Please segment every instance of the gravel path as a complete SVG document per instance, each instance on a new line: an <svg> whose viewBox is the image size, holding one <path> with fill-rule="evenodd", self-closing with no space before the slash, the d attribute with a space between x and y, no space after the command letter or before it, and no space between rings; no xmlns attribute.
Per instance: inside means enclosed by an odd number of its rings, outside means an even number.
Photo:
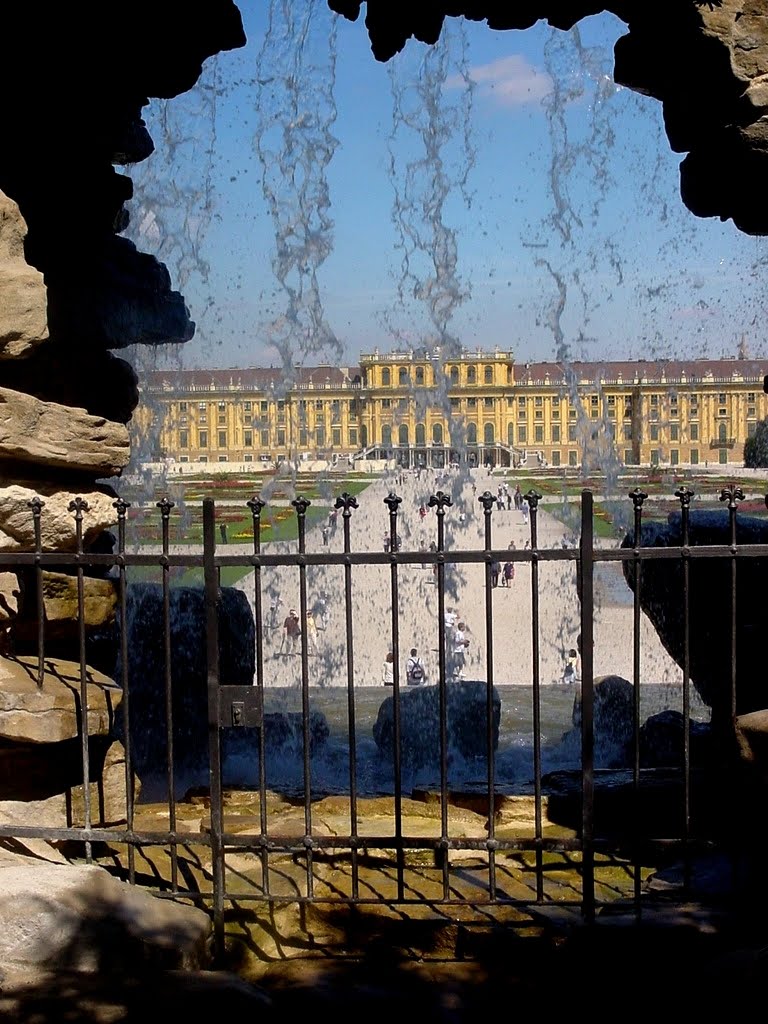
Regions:
<svg viewBox="0 0 768 1024"><path fill-rule="evenodd" d="M454 474L436 481L432 473L406 474L402 483L395 473L375 481L360 495L351 519L352 551L383 551L383 536L388 530L388 510L383 498L393 489L403 498L397 516L403 551L414 551L436 539L437 521L432 509L422 523L418 506L439 488L452 496L453 505L445 515L446 550L483 549L484 514L477 496L487 488L495 492L498 483L479 469L473 479ZM382 685L382 663L393 644L391 570L389 565L352 567L352 626L354 657L353 677L356 686ZM530 684L533 676L531 565L518 564L511 586L491 588L494 681L500 684ZM542 684L559 683L567 649L575 646L580 626L574 561L542 562L539 568L539 663ZM410 647L416 647L427 669L428 681L435 682L438 674L438 596L432 569L418 564L400 566L397 574L400 671L402 682ZM613 673L632 679L632 600L615 567L601 571L601 583L596 587L595 642L595 676ZM318 630L318 653L309 655L310 685L345 685L347 677L343 567L307 567L307 591L309 608L321 592L329 594L327 628ZM462 564L446 568L446 606L456 609L470 639L465 678L488 679L485 570L483 565ZM271 598L280 594L279 627L265 630L264 679L267 686L297 686L301 679L301 657L280 653L284 618L291 607L300 612L298 570L294 567L265 567L262 571L263 614L268 617ZM664 650L646 616L641 617L641 683L680 683L681 672ZM512 540L520 551L531 533L519 511L493 511L492 548L505 549ZM538 514L539 548L573 546L575 538L543 507ZM307 551L323 550L320 526L307 533ZM331 551L343 550L341 515L328 545ZM253 599L254 577L252 572L236 585ZM289 545L265 544L263 551L289 550ZM458 522L462 510L467 521Z"/></svg>

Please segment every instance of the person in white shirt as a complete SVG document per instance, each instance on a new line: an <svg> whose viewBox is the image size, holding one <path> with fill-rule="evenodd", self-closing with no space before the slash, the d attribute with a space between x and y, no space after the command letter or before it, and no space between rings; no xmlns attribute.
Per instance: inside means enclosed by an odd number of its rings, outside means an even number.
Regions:
<svg viewBox="0 0 768 1024"><path fill-rule="evenodd" d="M394 657L392 652L388 652L383 663L382 672L382 681L385 686L394 686Z"/></svg>
<svg viewBox="0 0 768 1024"><path fill-rule="evenodd" d="M465 655L466 650L469 645L469 641L465 635L465 622L459 621L453 633L451 646L452 658L452 678L457 679L464 679Z"/></svg>

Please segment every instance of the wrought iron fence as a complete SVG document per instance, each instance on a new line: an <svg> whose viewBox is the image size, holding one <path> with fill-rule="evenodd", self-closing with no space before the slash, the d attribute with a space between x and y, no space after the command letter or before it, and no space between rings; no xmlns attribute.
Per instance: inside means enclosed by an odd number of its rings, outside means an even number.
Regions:
<svg viewBox="0 0 768 1024"><path fill-rule="evenodd" d="M116 500L117 537L114 552L85 550L82 525L87 503L78 498L69 505L75 524L75 551L43 551L41 526L46 504L36 497L30 504L35 540L34 550L2 554L1 568L34 576L37 653L23 662L44 690L48 671L45 572L65 570L77 581L79 679L72 695L79 721L82 808L60 827L0 824L0 838L37 838L67 844L74 857L101 862L131 882L149 885L163 896L194 901L211 909L218 948L224 947L226 911L230 906L298 904L353 905L389 904L520 910L558 906L572 909L593 923L603 907L620 902L641 917L649 869L678 858L684 867L674 894L682 901L690 896L696 856L703 850L730 848L732 836L695 817L699 799L691 736L692 652L699 639L691 634L691 567L715 559L728 568L727 656L730 671L724 708L713 708L713 730L722 729L724 751L731 739L737 703L737 574L743 564L768 557L763 543L737 543L737 510L744 493L734 486L721 492L728 511L728 539L722 544L692 544L690 538L690 489L676 491L680 507L680 543L649 547L642 543L648 496L637 488L631 494L633 526L623 547L595 545L593 492L584 490L581 497L578 547L540 547L538 523L540 494L528 492L530 548L511 550L494 546L493 521L495 495L479 494L484 533L482 548L471 550L446 546L445 520L453 503L441 490L429 497L436 523L433 550L404 550L398 539L399 495L391 493L385 498L388 551L354 550L351 525L359 502L346 492L334 500L342 525L341 551L307 549L307 498L292 500L299 535L293 551L263 551L260 526L265 503L258 495L246 503L253 524L250 551L216 547L216 509L212 499L203 500L203 543L195 550L173 551L170 536L172 501L159 501L160 550L129 551L126 537L127 501ZM269 667L265 652L263 572L278 565L297 573L301 623L309 610L307 571L318 565L341 569L345 656L346 784L336 796L348 829L329 832L317 820L318 786L314 777L313 688L307 632L300 640L299 784L293 794L302 814L299 828L276 824L269 803L267 712ZM493 570L499 560L530 568L532 670L529 690L532 719L532 783L525 793L531 816L522 829L499 828L498 713L494 667ZM581 665L579 700L580 764L563 801L569 805L568 828L550 828L548 783L544 769L541 718L543 681L540 671L540 573L544 565L560 561L575 567L580 611ZM389 568L389 632L394 659L389 757L392 783L390 827L363 827L365 808L359 772L353 589L355 574L374 565ZM399 586L405 568L425 564L433 569L437 599L437 765L434 827L429 835L409 831L409 780L404 776L404 711L409 694L402 676ZM445 628L447 569L463 565L479 565L484 571L485 679L472 684L481 704L482 782L457 800L482 811L484 835L471 834L455 825L450 741L452 690L451 653ZM679 566L681 589L671 599L682 611L682 726L679 755L665 771L644 767L641 755L641 631L643 575L649 565L667 561ZM595 571L598 563L621 563L632 581L633 688L629 761L619 772L596 768L594 663ZM116 630L125 768L124 821L106 823L94 801L94 760L88 718L94 690L86 634L86 578L95 571L111 576L117 593ZM208 778L205 792L195 795L202 815L193 829L179 814L188 794L177 792L178 649L172 642L173 569L193 566L203 570ZM130 570L151 565L160 571L161 711L166 783L162 827L149 828L136 795L135 755L147 724L135 718L131 706L138 680L131 675L129 612ZM250 567L254 628L253 678L235 683L222 672L222 568ZM234 829L227 817L226 779L222 769L223 738L244 727L252 737L254 816ZM674 821L666 832L646 831L640 808L653 799L661 777L673 787ZM620 829L600 808L600 793L617 795L624 808ZM167 853L166 869L149 868L148 850ZM377 871L387 886L372 881Z"/></svg>

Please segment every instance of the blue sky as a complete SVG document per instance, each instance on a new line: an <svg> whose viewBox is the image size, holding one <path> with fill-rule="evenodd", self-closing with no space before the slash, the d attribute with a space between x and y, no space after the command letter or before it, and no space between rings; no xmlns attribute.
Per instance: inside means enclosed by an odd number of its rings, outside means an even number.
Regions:
<svg viewBox="0 0 768 1024"><path fill-rule="evenodd" d="M324 0L309 2L297 13L278 1L240 4L249 45L209 61L197 89L166 104L152 102L145 115L158 150L130 172L137 186L129 235L165 261L198 326L196 338L169 359L188 367L267 365L286 359L353 364L361 352L436 341L425 295L435 296L429 239L411 248L411 277L403 278L401 240L392 220L394 198L411 199L416 216L437 179L428 161L407 193L404 168L422 155L422 137L400 125L393 136L393 88L404 110L425 130L432 129L418 85L427 63L434 74L437 54L413 40L389 65L374 61L363 22L350 23L330 14ZM562 33L540 24L525 32L492 32L483 24L450 20L443 57L440 114L456 117L440 151L446 189L439 222L455 246L454 282L462 301L441 294L443 331L463 347L511 349L518 361L552 359L565 352L572 358L595 359L733 355L743 333L752 355L766 355L764 241L743 235L729 223L694 218L679 197L679 155L669 151L659 103L615 86L610 78L613 43L626 29L616 18L603 16L583 22L575 33ZM312 235L308 259L316 271L318 290L293 323L287 295L273 269L277 232L263 188L265 177L255 136L269 152L266 175L286 223L297 209L297 184L275 173L275 157L284 158L284 122L315 124L327 114L331 80L336 118L326 126L335 140L327 163L311 162L307 192L329 191L328 223ZM302 81L290 98L278 85L291 63L294 38L281 35L284 16L307 35L297 68ZM271 8L274 46L260 57ZM332 341L307 326L322 315ZM305 264L287 275L292 282L307 281ZM470 95L471 107L466 138L462 113ZM304 194L302 212L317 226Z"/></svg>

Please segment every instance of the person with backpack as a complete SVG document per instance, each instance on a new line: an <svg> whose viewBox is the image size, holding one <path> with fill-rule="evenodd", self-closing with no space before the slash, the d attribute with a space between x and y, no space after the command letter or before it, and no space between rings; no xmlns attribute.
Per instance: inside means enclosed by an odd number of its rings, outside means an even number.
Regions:
<svg viewBox="0 0 768 1024"><path fill-rule="evenodd" d="M406 664L406 675L407 685L420 685L426 680L425 671L422 662L418 656L416 648L411 648L409 657Z"/></svg>

